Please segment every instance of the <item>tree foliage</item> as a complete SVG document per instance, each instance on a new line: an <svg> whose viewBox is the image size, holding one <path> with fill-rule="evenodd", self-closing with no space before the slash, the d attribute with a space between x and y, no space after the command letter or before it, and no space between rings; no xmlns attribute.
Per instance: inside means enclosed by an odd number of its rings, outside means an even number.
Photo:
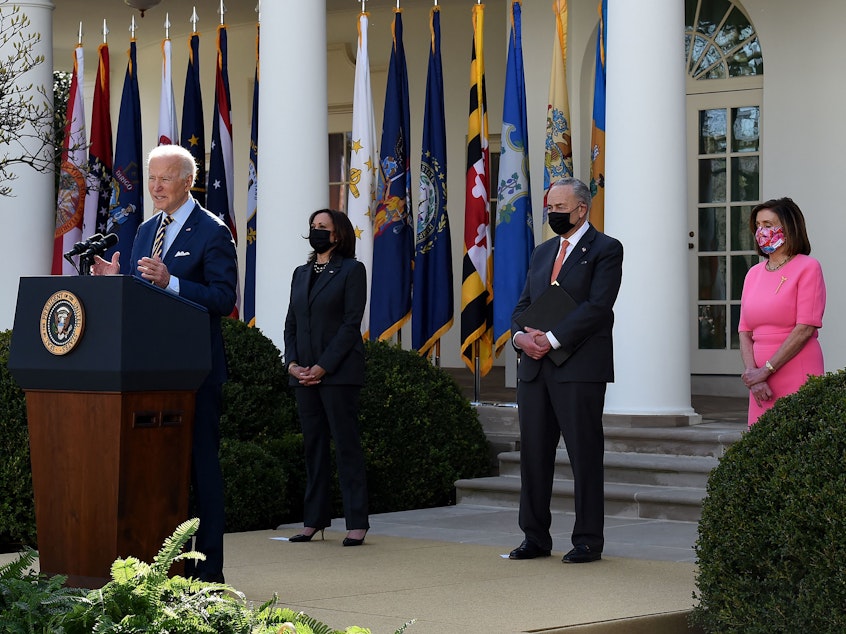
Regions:
<svg viewBox="0 0 846 634"><path fill-rule="evenodd" d="M41 39L41 35L30 30L30 19L16 7L0 1L0 196L12 196L12 187L8 184L18 177L14 168L21 165L28 166L40 172L46 172L53 169L56 154L53 139L54 114L52 97L44 86L36 86L28 80L34 70L46 61L44 56L35 54L35 50Z"/></svg>

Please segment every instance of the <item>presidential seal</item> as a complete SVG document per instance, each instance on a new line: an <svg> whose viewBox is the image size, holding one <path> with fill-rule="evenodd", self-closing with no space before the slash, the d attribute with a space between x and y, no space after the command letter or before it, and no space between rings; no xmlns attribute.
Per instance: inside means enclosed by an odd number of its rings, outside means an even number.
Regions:
<svg viewBox="0 0 846 634"><path fill-rule="evenodd" d="M84 327L84 310L78 298L71 291L58 291L47 300L42 311L40 322L40 331L42 343L49 352L55 355L63 355L69 353L78 343L83 333Z"/></svg>

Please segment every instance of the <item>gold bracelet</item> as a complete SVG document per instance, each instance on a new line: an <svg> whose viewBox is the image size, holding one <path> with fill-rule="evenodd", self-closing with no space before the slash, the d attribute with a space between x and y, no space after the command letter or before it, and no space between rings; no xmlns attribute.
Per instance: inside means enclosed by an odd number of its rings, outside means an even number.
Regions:
<svg viewBox="0 0 846 634"><path fill-rule="evenodd" d="M769 360L768 359L765 363L765 367L769 370L770 373L775 373L775 368L774 368Z"/></svg>

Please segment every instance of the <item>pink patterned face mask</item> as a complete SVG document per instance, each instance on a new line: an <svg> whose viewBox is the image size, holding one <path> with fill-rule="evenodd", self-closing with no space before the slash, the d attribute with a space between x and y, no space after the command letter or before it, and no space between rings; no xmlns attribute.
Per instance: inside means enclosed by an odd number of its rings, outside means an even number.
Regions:
<svg viewBox="0 0 846 634"><path fill-rule="evenodd" d="M785 242L783 227L758 227L755 234L756 241L758 245L765 254L771 254Z"/></svg>

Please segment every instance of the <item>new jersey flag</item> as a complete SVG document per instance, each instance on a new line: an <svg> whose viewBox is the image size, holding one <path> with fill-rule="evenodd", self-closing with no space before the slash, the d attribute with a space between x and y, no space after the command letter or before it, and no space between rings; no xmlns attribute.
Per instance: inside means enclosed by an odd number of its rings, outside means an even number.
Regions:
<svg viewBox="0 0 846 634"><path fill-rule="evenodd" d="M410 157L409 150L410 118L408 84L404 47L401 9L395 9L392 30L393 41L388 72L379 159L380 163L376 212L374 223L372 284L371 288L370 333L373 340L387 340L395 335L411 315L412 265L414 257L414 230L412 222Z"/></svg>
<svg viewBox="0 0 846 634"><path fill-rule="evenodd" d="M70 275L76 272L74 265L63 258L63 254L71 250L74 244L81 240L86 192L85 166L86 162L86 137L84 107L82 88L84 76L84 56L82 44L78 44L74 52L74 66L67 105L58 189L54 245L51 272L55 275Z"/></svg>
<svg viewBox="0 0 846 634"><path fill-rule="evenodd" d="M491 243L489 194L490 188L490 162L488 140L488 125L483 48L484 4L475 4L472 9L473 39L471 53L467 159L465 197L464 251L462 267L461 357L471 371L475 371L475 361L478 356L480 373L483 377L491 370L493 357L492 303L493 299L493 264Z"/></svg>
<svg viewBox="0 0 846 634"><path fill-rule="evenodd" d="M452 282L451 241L447 210L447 163L443 84L440 42L440 19L439 6L430 9L430 25L431 39L425 101L419 200L413 282L412 321L412 345L422 355L428 355L440 338L452 325L454 308Z"/></svg>
<svg viewBox="0 0 846 634"><path fill-rule="evenodd" d="M144 190L143 183L143 153L140 98L137 73L136 42L134 38L130 42L127 65L120 106L114 158L112 195L105 227L97 227L101 233L116 233L119 238L118 244L105 254L105 258L109 259L115 249L125 255L120 260L121 273L126 275L134 273L135 266L129 257L138 227L143 219Z"/></svg>
<svg viewBox="0 0 846 634"><path fill-rule="evenodd" d="M566 74L567 56L568 17L567 0L554 0L553 7L556 28L554 40L547 112L544 167L544 193L552 182L574 175L571 138L571 128ZM548 226L545 204L544 205L543 228L543 238L547 239L555 235Z"/></svg>
<svg viewBox="0 0 846 634"><path fill-rule="evenodd" d="M496 238L494 254L494 301L493 318L496 353L499 354L511 336L511 317L524 285L534 244L534 238L529 166L529 155L526 98L521 39L521 2L514 0L512 4L512 22L508 46L497 196Z"/></svg>
<svg viewBox="0 0 846 634"><path fill-rule="evenodd" d="M591 142L591 155L590 186L592 198L590 221L598 230L602 231L604 227L605 156L606 75L607 0L601 0L598 7L599 21L597 38L593 111Z"/></svg>
<svg viewBox="0 0 846 634"><path fill-rule="evenodd" d="M373 222L376 192L376 173L378 161L369 65L367 37L368 27L368 14L364 11L359 15L358 26L358 37L353 104L353 115L351 139L352 143L349 171L349 180L347 212L355 232L356 242L356 258L365 265L367 276L367 301L361 327L362 334L366 340L369 336L370 292L373 264Z"/></svg>

